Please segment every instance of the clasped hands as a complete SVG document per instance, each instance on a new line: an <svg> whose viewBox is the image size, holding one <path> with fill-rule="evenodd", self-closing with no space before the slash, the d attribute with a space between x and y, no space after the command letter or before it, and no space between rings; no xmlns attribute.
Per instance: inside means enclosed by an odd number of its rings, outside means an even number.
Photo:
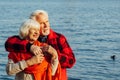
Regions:
<svg viewBox="0 0 120 80"><path fill-rule="evenodd" d="M41 47L34 45L32 45L30 49L30 52L34 54L34 56L26 61L27 65L30 66L36 64L42 63L42 62L44 59L44 54L42 53L46 53L46 52L51 55L52 55L51 61L55 60L58 56L57 53L57 52L52 46L48 45L43 46Z"/></svg>

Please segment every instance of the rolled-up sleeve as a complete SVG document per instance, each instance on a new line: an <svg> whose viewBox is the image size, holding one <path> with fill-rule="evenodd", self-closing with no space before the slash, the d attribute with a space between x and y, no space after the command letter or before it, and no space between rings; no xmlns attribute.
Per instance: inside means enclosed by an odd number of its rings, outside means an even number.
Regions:
<svg viewBox="0 0 120 80"><path fill-rule="evenodd" d="M58 63L59 63L58 57L51 62L52 72L53 77L54 76L58 67Z"/></svg>
<svg viewBox="0 0 120 80"><path fill-rule="evenodd" d="M20 61L16 63L14 63L12 59L8 59L8 62L6 66L6 71L8 75L15 75L15 74L20 72L24 70L26 67L27 69L27 65L25 61L25 60Z"/></svg>

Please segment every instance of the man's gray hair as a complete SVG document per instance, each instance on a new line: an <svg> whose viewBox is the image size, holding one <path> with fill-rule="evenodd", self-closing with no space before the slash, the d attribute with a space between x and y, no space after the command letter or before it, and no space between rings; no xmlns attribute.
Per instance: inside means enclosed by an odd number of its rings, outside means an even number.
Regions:
<svg viewBox="0 0 120 80"><path fill-rule="evenodd" d="M35 10L35 11L31 13L30 18L31 19L36 20L36 16L39 14L43 14L48 16L48 13L46 11L42 10Z"/></svg>

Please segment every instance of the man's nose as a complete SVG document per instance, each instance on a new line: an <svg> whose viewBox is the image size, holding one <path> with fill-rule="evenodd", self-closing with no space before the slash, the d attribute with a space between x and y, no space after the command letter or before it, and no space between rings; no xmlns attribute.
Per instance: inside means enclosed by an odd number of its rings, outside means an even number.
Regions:
<svg viewBox="0 0 120 80"><path fill-rule="evenodd" d="M45 22L44 24L44 28L48 27L47 26Z"/></svg>

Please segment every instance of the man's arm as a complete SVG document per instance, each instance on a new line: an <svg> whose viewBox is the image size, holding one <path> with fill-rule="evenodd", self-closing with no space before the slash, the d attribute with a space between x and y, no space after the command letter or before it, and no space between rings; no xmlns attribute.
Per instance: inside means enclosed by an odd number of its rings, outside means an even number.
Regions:
<svg viewBox="0 0 120 80"><path fill-rule="evenodd" d="M40 47L29 43L27 40L20 39L20 37L18 36L14 36L10 37L6 40L5 45L5 47L6 51L11 52L25 52L29 51L34 54L36 55L37 54L41 53L41 51Z"/></svg>
<svg viewBox="0 0 120 80"><path fill-rule="evenodd" d="M61 67L66 68L70 68L75 64L76 60L73 52L65 37L62 35L61 35L57 41L59 50L57 50L59 59L61 66Z"/></svg>
<svg viewBox="0 0 120 80"><path fill-rule="evenodd" d="M28 48L29 51L31 44L29 43L25 40L19 38L19 36L13 36L11 37L10 37L6 40L5 45L5 47L6 51L11 52L26 52Z"/></svg>

